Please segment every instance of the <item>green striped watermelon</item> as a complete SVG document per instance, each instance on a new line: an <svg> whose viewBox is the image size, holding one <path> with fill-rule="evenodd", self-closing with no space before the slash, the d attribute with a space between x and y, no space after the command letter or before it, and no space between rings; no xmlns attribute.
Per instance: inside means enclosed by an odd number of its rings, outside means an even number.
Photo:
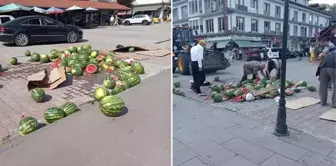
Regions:
<svg viewBox="0 0 336 166"><path fill-rule="evenodd" d="M25 117L21 119L18 126L18 130L19 134L23 136L31 133L36 130L37 130L38 126L38 122L37 119L36 119L32 117Z"/></svg>
<svg viewBox="0 0 336 166"><path fill-rule="evenodd" d="M33 100L39 103L39 102L43 102L45 97L45 91L41 88L36 88L31 91L31 96Z"/></svg>
<svg viewBox="0 0 336 166"><path fill-rule="evenodd" d="M78 111L79 110L76 104L70 102L66 102L68 103L63 103L65 104L61 105L60 110L61 108L64 112L66 116L70 115Z"/></svg>
<svg viewBox="0 0 336 166"><path fill-rule="evenodd" d="M53 107L48 109L44 112L44 116L45 120L49 123L52 123L56 121L65 117L65 113L62 109L55 107Z"/></svg>
<svg viewBox="0 0 336 166"><path fill-rule="evenodd" d="M124 100L117 96L105 96L100 102L99 106L102 113L107 116L112 116L112 117L120 115L121 111L122 112L125 105L124 104Z"/></svg>
<svg viewBox="0 0 336 166"><path fill-rule="evenodd" d="M141 79L139 75L133 75L133 76L127 79L127 82L130 88L131 87L138 85L139 83L140 85Z"/></svg>
<svg viewBox="0 0 336 166"><path fill-rule="evenodd" d="M106 88L100 87L98 88L96 88L94 94L96 100L99 101L106 96L110 95L109 94L109 92Z"/></svg>
<svg viewBox="0 0 336 166"><path fill-rule="evenodd" d="M115 88L111 91L111 95L114 95L122 92L126 90L127 88L124 84L123 82L119 81L117 81L116 84Z"/></svg>
<svg viewBox="0 0 336 166"><path fill-rule="evenodd" d="M137 61L135 61L132 65L134 71L138 74L144 74L145 72L143 65L139 62Z"/></svg>
<svg viewBox="0 0 336 166"><path fill-rule="evenodd" d="M115 85L116 87L116 82L112 76L107 76L107 78L106 76L103 82L103 83L105 87L105 88L110 89L114 89Z"/></svg>

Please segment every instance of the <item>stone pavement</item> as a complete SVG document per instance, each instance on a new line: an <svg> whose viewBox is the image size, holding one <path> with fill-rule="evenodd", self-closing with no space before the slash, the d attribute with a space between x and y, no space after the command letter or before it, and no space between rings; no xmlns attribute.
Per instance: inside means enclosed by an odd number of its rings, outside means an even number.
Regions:
<svg viewBox="0 0 336 166"><path fill-rule="evenodd" d="M171 99L170 95L161 95L171 93L170 87L172 82L170 80L171 70L166 70L158 74L143 81L143 83L119 95L124 99L128 111L125 115L113 118L104 116L99 110L98 104L87 104L80 107L81 111L77 113L43 128L33 133L23 137L19 136L0 146L0 165L3 166L105 166L170 166L171 143L171 139L170 135L171 131L170 123L171 115Z"/></svg>
<svg viewBox="0 0 336 166"><path fill-rule="evenodd" d="M295 130L304 132L336 143L336 128L335 130L336 123L334 122L319 119L319 116L332 108L329 106L323 107L318 104L297 110L293 110L287 109L287 122L289 127ZM277 112L277 105L273 99L266 99L250 102L236 103L228 101L221 103L213 103L212 100L205 100L204 97L197 97L189 88L189 80L191 77L181 76L177 74L173 74L177 77L174 78L175 81L180 81L182 90L185 91L187 97L205 103L203 104L212 105L224 109L250 116L258 119L264 121L275 123ZM294 58L288 61L287 72L287 78L299 81L300 80L306 80L311 85L317 86L318 82L315 75L316 64L312 64L305 61L298 62ZM241 72L243 63L239 62L235 62L232 66L226 70L216 73L207 75L207 80L212 81L214 76L218 75L223 82L238 82L242 73ZM304 89L302 92L298 93L291 97L287 97L287 100L292 100L301 97L310 96L318 99L318 92L310 92ZM211 93L209 87L203 87L203 91L209 94ZM329 103L331 98L331 92L329 92Z"/></svg>
<svg viewBox="0 0 336 166"><path fill-rule="evenodd" d="M191 99L173 95L173 165L176 166L334 166L336 163L335 143L321 139L296 131L290 130L290 136L286 137L277 137L271 134L274 128L274 124L270 124L264 121L216 107L211 106Z"/></svg>
<svg viewBox="0 0 336 166"><path fill-rule="evenodd" d="M100 73L96 75L91 75L80 77L82 79L73 79L72 83L53 90L46 90L47 98L47 101L43 103L36 103L31 99L30 94L27 89L27 76L40 71L43 69L49 69L50 64L31 63L26 62L27 57L20 57L19 58L23 63L17 66L9 66L8 71L0 73L0 143L17 136L17 126L20 120L20 115L31 116L38 118L40 122L44 123L43 113L48 108L56 106L59 106L68 101L74 102L79 105L89 102L93 100L92 95L95 87L102 86L102 81L104 77L104 73ZM130 45L135 45L137 40L144 37L147 33L148 37L140 45L148 44L148 48L154 46L157 41L163 40L170 35L162 34L161 31L168 29L168 25L154 25L156 26L144 27L121 27L114 29L110 27L101 29L89 30L84 30L85 32L86 39L89 39L89 43L94 42L98 42L98 43L92 43L94 48L102 49L106 50L114 48L118 43L125 44L128 40ZM141 76L142 80L146 79L162 71L170 68L170 56L157 58L152 56L150 59L141 61L145 68L146 74ZM28 49L39 52L46 50L49 51L54 45L33 45L28 47L10 47L0 46L1 49L7 50L6 55L10 54L13 56L20 55L17 53L23 54L24 50ZM96 36L103 33L107 38L102 42L111 41L108 43L102 43L99 45L98 36ZM121 36L112 36L116 34L120 35L122 34L126 35L118 42L116 40ZM163 48L167 46L167 42L160 45L156 45L157 48ZM71 46L68 44L55 45L64 48ZM4 59L9 56L0 57L0 62L8 61ZM135 33L134 30L139 30L142 29L143 33ZM155 32L163 36L158 35L154 36ZM103 37L99 37L100 41Z"/></svg>

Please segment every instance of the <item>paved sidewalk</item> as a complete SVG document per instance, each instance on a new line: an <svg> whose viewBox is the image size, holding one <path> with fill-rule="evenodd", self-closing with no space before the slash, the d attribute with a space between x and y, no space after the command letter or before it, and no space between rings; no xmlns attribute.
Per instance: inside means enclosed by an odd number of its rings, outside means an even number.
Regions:
<svg viewBox="0 0 336 166"><path fill-rule="evenodd" d="M176 166L336 166L336 159L335 144L306 134L294 131L290 131L290 137L277 137L271 134L274 128L274 124L270 124L264 121L216 107L209 106L209 105L189 98L185 98L173 95L173 123L174 127L173 132L174 137L173 148L173 165Z"/></svg>
<svg viewBox="0 0 336 166"><path fill-rule="evenodd" d="M170 127L171 103L170 95L162 95L171 93L170 87L171 85L170 76L171 71L165 70L159 74L149 78L137 86L124 92L120 95L125 101L128 110L127 114L120 117L112 118L104 116L99 110L97 103L93 105L84 105L81 111L77 113L24 137L16 137L5 144L0 146L0 152L4 150L0 155L0 166L170 166L170 147L171 139L170 135L171 131Z"/></svg>

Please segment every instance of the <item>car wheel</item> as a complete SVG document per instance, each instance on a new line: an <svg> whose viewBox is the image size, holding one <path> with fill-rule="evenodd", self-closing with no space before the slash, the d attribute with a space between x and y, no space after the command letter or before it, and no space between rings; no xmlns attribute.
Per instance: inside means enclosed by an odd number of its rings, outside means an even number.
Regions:
<svg viewBox="0 0 336 166"><path fill-rule="evenodd" d="M125 20L124 25L131 25L130 22L131 21L126 21Z"/></svg>
<svg viewBox="0 0 336 166"><path fill-rule="evenodd" d="M15 36L15 40L14 41L17 46L27 46L29 43L29 38L27 34L23 33L19 33L19 34Z"/></svg>
<svg viewBox="0 0 336 166"><path fill-rule="evenodd" d="M142 23L144 25L149 25L149 22L147 20L143 20Z"/></svg>
<svg viewBox="0 0 336 166"><path fill-rule="evenodd" d="M72 31L68 33L67 38L67 42L69 43L73 43L77 42L78 38L78 34L76 32Z"/></svg>

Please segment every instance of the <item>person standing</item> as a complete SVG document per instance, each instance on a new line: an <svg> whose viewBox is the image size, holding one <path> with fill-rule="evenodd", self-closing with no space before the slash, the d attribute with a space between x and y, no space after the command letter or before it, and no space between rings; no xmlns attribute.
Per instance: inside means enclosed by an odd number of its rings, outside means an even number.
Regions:
<svg viewBox="0 0 336 166"><path fill-rule="evenodd" d="M111 15L110 20L110 25L114 26L114 17L115 16Z"/></svg>
<svg viewBox="0 0 336 166"><path fill-rule="evenodd" d="M204 94L202 93L200 88L203 83L205 76L205 74L203 70L203 56L204 52L205 42L204 40L200 40L197 45L192 47L190 51L191 57L191 67L193 79L193 84L191 85L191 89L197 94L200 96L204 96Z"/></svg>
<svg viewBox="0 0 336 166"><path fill-rule="evenodd" d="M244 74L240 82L241 83L247 79L248 75L252 74L253 75L252 79L254 80L255 79L260 79L259 74L259 70L261 74L265 79L266 77L266 76L264 72L264 70L266 66L265 64L257 61L251 61L246 63L245 63L243 67L243 70Z"/></svg>
<svg viewBox="0 0 336 166"><path fill-rule="evenodd" d="M240 47L239 51L239 55L238 60L242 60L243 51Z"/></svg>
<svg viewBox="0 0 336 166"><path fill-rule="evenodd" d="M310 54L309 57L309 61L313 62L311 61L313 61L314 51L315 49L313 44L311 44L309 50Z"/></svg>
<svg viewBox="0 0 336 166"><path fill-rule="evenodd" d="M334 85L333 90L332 99L332 107L336 109L336 87L335 89L336 81L336 48L334 44L330 41L331 39L331 35L325 34L327 35L322 36L320 40L322 45L324 45L324 49L322 55L321 53L320 59L322 59L317 70L316 75L317 76L319 76L320 85L319 86L319 93L322 107L323 105L324 107L327 103L328 89L328 85L330 81Z"/></svg>

